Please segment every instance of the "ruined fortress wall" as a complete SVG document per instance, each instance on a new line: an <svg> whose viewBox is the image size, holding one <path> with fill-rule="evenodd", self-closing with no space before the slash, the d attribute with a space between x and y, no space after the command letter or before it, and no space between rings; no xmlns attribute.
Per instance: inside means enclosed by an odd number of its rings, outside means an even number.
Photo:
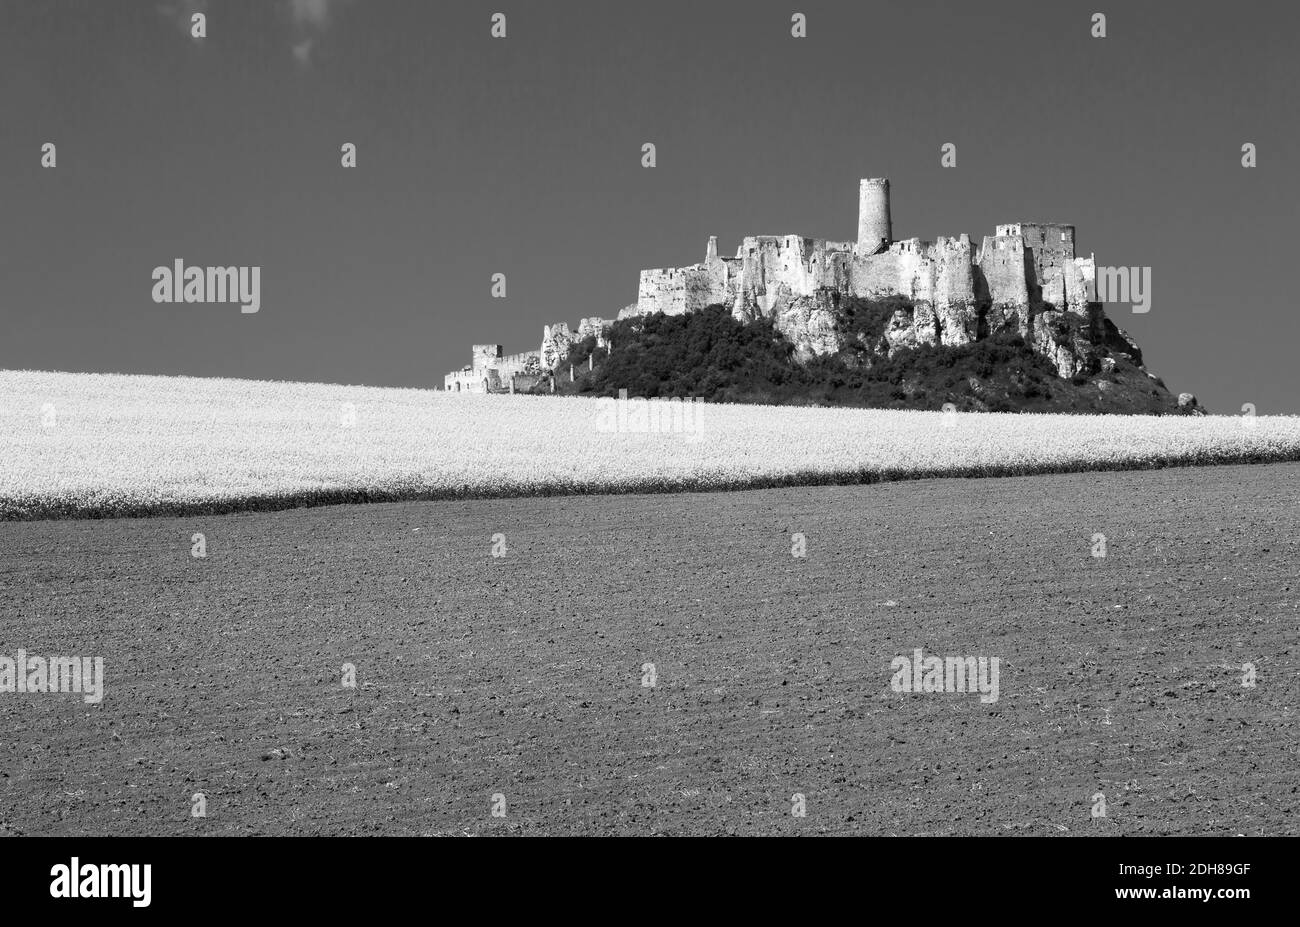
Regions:
<svg viewBox="0 0 1300 927"><path fill-rule="evenodd" d="M540 364L540 354L537 350L509 355L504 355L500 358L495 366L503 382L508 382L510 377L524 374L530 368L537 369Z"/></svg>
<svg viewBox="0 0 1300 927"><path fill-rule="evenodd" d="M809 239L804 249L805 283L807 294L823 289L832 289L847 293L850 260L854 243L831 241L819 239Z"/></svg>
<svg viewBox="0 0 1300 927"><path fill-rule="evenodd" d="M477 371L487 368L495 364L502 354L503 348L500 344L477 344L472 346L472 369Z"/></svg>
<svg viewBox="0 0 1300 927"><path fill-rule="evenodd" d="M894 295L906 296L912 300L913 308L909 318L897 317L891 324L891 348L937 343L946 327L936 306L938 292L940 263L936 259L933 245L916 239L893 243L886 251L872 255L855 254L850 263L850 294L857 297L872 299ZM949 270L944 283L950 287L960 287L962 278L960 271ZM944 254L944 261L952 260L951 256Z"/></svg>
<svg viewBox="0 0 1300 927"><path fill-rule="evenodd" d="M810 295L818 289L827 288L848 292L853 242L828 242L788 234L784 236L751 236L743 239L735 257L718 257L715 237L709 240L704 263L686 267L643 270L639 282L636 314L658 313L681 314L715 304L730 305L742 318L770 314L775 301Z"/></svg>
<svg viewBox="0 0 1300 927"><path fill-rule="evenodd" d="M744 264L743 259L738 257L725 257L721 259L722 269L722 289L720 302L735 307L738 303L741 294Z"/></svg>
<svg viewBox="0 0 1300 927"><path fill-rule="evenodd" d="M903 274L901 268L901 258L899 253L891 250L877 255L855 257L850 267L850 294L857 297L870 298L894 293Z"/></svg>
<svg viewBox="0 0 1300 927"><path fill-rule="evenodd" d="M1091 256L1086 258L1077 257L1066 263L1064 278L1065 307L1070 311L1088 316L1093 305L1100 305L1095 302L1095 279L1096 273L1094 260Z"/></svg>
<svg viewBox="0 0 1300 927"><path fill-rule="evenodd" d="M723 284L723 266L720 261L712 264L700 264L695 272L686 276L685 283L685 304L688 311L697 311L711 304L722 302L725 298L725 288Z"/></svg>
<svg viewBox="0 0 1300 927"><path fill-rule="evenodd" d="M449 373L444 378L444 389L451 392L485 393L490 385L488 376L484 371L480 370L465 370Z"/></svg>
<svg viewBox="0 0 1300 927"><path fill-rule="evenodd" d="M967 235L956 238L940 237L929 252L934 265L934 298L937 303L952 305L973 303L975 299L973 272L974 248Z"/></svg>
<svg viewBox="0 0 1300 927"><path fill-rule="evenodd" d="M897 294L918 300L931 300L933 296L933 268L924 244L917 239L894 243L889 249L879 254L854 256L850 269L850 294L858 297L873 298Z"/></svg>
<svg viewBox="0 0 1300 927"><path fill-rule="evenodd" d="M742 261L738 258L723 258L718 255L716 236L711 236L707 242L705 262L680 268L660 268L641 271L635 314L642 315L657 312L673 315L696 311L709 305L730 303L735 300L739 287L738 279L742 272ZM618 317L626 317L622 311Z"/></svg>
<svg viewBox="0 0 1300 927"><path fill-rule="evenodd" d="M812 240L794 236L754 236L743 239L740 251L744 261L742 273L741 289L758 294L769 293L774 294L784 289L795 295L806 295L812 291L812 276L808 263L812 250Z"/></svg>
<svg viewBox="0 0 1300 927"><path fill-rule="evenodd" d="M687 267L643 270L640 277L637 307L638 314L661 312L670 315L678 315L703 308L711 303L724 301L726 290L724 281L725 265L720 261L712 267L705 264L692 265Z"/></svg>
<svg viewBox="0 0 1300 927"><path fill-rule="evenodd" d="M813 273L807 261L812 252L812 240L794 236L751 236L744 239L738 251L740 274L735 290L733 314L742 319L772 316L780 304L786 304L791 298L812 293Z"/></svg>
<svg viewBox="0 0 1300 927"><path fill-rule="evenodd" d="M811 285L813 289L831 289L841 292L848 292L850 288L850 279L852 256L851 250L834 247L840 243L826 243L825 247L815 251L812 256L810 269Z"/></svg>
<svg viewBox="0 0 1300 927"><path fill-rule="evenodd" d="M1042 223L1021 223L1020 226L1025 245L1032 253L1036 271L1040 272L1047 268L1063 268L1067 262L1075 258L1074 237L1074 227L1069 225Z"/></svg>
<svg viewBox="0 0 1300 927"><path fill-rule="evenodd" d="M1041 300L1052 303L1063 309L1068 307L1068 279L1073 273L1070 267L1075 257L1073 226L1055 223L1035 223L1023 222L997 226L998 235L1019 236L1023 241L1027 256L1028 291L1030 300Z"/></svg>
<svg viewBox="0 0 1300 927"><path fill-rule="evenodd" d="M711 236L706 247L706 256L703 266L707 281L707 291L702 294L703 305L725 304L733 300L737 286L737 281L731 278L739 274L740 263L733 258L721 258L718 253L716 236Z"/></svg>
<svg viewBox="0 0 1300 927"><path fill-rule="evenodd" d="M979 268L987 288L988 297L994 305L1019 307L1028 304L1029 297L1026 275L1026 253L1023 239L1019 236L1004 235L1000 236L985 236L979 254Z"/></svg>
<svg viewBox="0 0 1300 927"><path fill-rule="evenodd" d="M969 343L979 337L979 321L975 288L974 259L974 248L967 235L956 238L939 238L929 252L934 276L932 296L934 310L940 322L941 344L953 346Z"/></svg>
<svg viewBox="0 0 1300 927"><path fill-rule="evenodd" d="M678 275L684 274L688 269L663 268L665 269L646 269L641 271L638 290L637 311L641 314L649 314L657 312L673 315L685 313L685 294L684 277Z"/></svg>

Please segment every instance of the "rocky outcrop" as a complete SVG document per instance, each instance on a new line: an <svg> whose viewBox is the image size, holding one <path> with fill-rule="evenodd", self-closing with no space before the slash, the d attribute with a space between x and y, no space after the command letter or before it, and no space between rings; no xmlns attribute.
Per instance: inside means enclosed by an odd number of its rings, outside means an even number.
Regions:
<svg viewBox="0 0 1300 927"><path fill-rule="evenodd" d="M595 339L597 347L608 347L607 335L613 325L615 320L610 320L597 317L588 317L580 320L578 327L576 340L581 341L591 337Z"/></svg>
<svg viewBox="0 0 1300 927"><path fill-rule="evenodd" d="M837 328L838 294L829 290L819 290L810 296L798 297L784 303L775 316L775 326L794 345L796 358L803 362L813 357L836 353L842 348L843 342Z"/></svg>
<svg viewBox="0 0 1300 927"><path fill-rule="evenodd" d="M797 360L839 353L851 339L855 348L866 355L893 356L896 352L926 346L961 346L989 337L1018 334L1030 348L1048 360L1062 379L1102 373L1107 360L1122 358L1141 368L1143 355L1127 334L1105 317L1101 304L1087 303L1063 310L1049 303L1030 305L980 305L957 301L944 302L936 309L929 300L883 299L873 304L885 307L871 321L853 320L854 313L871 313L873 300L845 296L835 289L823 288L808 296L798 296L779 288L757 296L740 317L748 321L767 317L794 346Z"/></svg>
<svg viewBox="0 0 1300 927"><path fill-rule="evenodd" d="M550 371L555 370L568 354L575 339L567 323L560 322L553 325L544 326L543 336L540 351L540 359L543 370Z"/></svg>
<svg viewBox="0 0 1300 927"><path fill-rule="evenodd" d="M1013 254L1028 282L1016 288L994 277L991 285L983 279L984 270L976 267L964 282L957 272L947 271L902 247L894 253L910 285L897 285L893 268L881 279L863 283L852 280L803 292L788 281L753 275L736 295L731 314L741 321L769 320L794 346L799 360L836 353L844 347L840 324L846 304L902 297L907 307L898 309L858 345L871 353L888 353L925 346L959 347L991 336L1017 334L1035 351L1048 359L1062 379L1099 373L1104 357L1119 354L1141 367L1141 352L1128 336L1105 317L1101 303L1088 302L1085 272L1091 273L1091 259L1077 263L1073 258L1041 270L1025 266L1023 249ZM990 261L987 272L995 276L1001 269ZM1055 303L1037 298L1041 292L1055 297ZM637 315L627 307L619 318ZM960 267L961 253L948 264Z"/></svg>

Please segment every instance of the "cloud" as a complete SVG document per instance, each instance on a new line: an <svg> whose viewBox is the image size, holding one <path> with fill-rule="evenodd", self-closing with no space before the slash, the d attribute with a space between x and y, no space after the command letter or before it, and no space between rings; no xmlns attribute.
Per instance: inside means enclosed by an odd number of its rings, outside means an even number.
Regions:
<svg viewBox="0 0 1300 927"><path fill-rule="evenodd" d="M309 37L301 42L297 43L292 46L292 52L295 59L300 64L305 66L310 63L311 52L315 43L314 37Z"/></svg>
<svg viewBox="0 0 1300 927"><path fill-rule="evenodd" d="M314 50L320 45L319 39L330 26L335 12L339 6L348 0L285 0L295 37L290 47L294 58L301 66L307 66L311 63Z"/></svg>
<svg viewBox="0 0 1300 927"><path fill-rule="evenodd" d="M290 12L294 23L298 25L307 25L319 29L324 29L329 23L331 7L331 0L289 0Z"/></svg>

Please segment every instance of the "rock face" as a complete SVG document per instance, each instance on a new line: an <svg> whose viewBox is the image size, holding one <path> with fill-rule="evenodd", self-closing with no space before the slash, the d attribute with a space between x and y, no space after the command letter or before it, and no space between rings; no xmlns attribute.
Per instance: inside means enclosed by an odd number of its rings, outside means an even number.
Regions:
<svg viewBox="0 0 1300 927"><path fill-rule="evenodd" d="M540 362L543 369L549 371L555 370L568 354L570 348L575 340L566 322L560 322L552 325L544 326L543 336L540 348Z"/></svg>
<svg viewBox="0 0 1300 927"><path fill-rule="evenodd" d="M870 354L892 356L895 352L925 346L959 346L992 336L1016 333L1037 353L1049 360L1061 378L1091 375L1113 368L1119 356L1141 368L1142 353L1126 334L1106 318L1100 304L1084 303L1062 310L1050 304L994 305L962 300L914 300L885 317L877 332L860 335L861 346ZM850 305L867 303L868 297L846 297L838 290L820 289L804 297L781 289L761 295L739 315L747 321L766 317L794 344L796 358L804 362L812 357L836 353L846 346L839 322Z"/></svg>
<svg viewBox="0 0 1300 927"><path fill-rule="evenodd" d="M709 238L704 262L686 267L642 270L636 304L619 312L619 319L656 312L679 314L718 304L727 305L738 320L769 319L794 345L800 359L837 352L843 345L834 321L843 300L905 296L912 308L898 311L882 330L879 350L888 352L925 345L958 346L1012 330L1052 363L1061 378L1098 373L1105 358L1113 353L1126 354L1140 367L1140 352L1127 336L1105 318L1101 304L1093 300L1096 271L1093 257L1076 257L1073 225L1021 222L1000 225L977 246L968 237L892 240L888 182L878 179L861 182L858 241L834 241L790 235L745 237L734 257L719 256L716 238Z"/></svg>
<svg viewBox="0 0 1300 927"><path fill-rule="evenodd" d="M837 331L838 294L828 290L822 290L810 296L796 297L784 303L776 315L776 326L795 345L795 358L804 361L816 356L834 353L842 348L842 340Z"/></svg>
<svg viewBox="0 0 1300 927"><path fill-rule="evenodd" d="M577 333L576 340L580 341L590 337L595 337L597 347L607 347L608 343L607 338L608 333L615 320L609 320L598 317L588 317L580 320Z"/></svg>

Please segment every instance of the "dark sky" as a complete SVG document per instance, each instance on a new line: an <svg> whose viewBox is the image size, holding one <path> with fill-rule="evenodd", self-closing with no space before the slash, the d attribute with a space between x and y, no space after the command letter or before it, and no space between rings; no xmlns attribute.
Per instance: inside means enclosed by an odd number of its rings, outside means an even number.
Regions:
<svg viewBox="0 0 1300 927"><path fill-rule="evenodd" d="M1149 369L1219 411L1300 412L1300 364L1295 363L1297 159L1297 3L916 2L436 2L423 0L0 0L0 367L433 386L468 360L471 342L502 342L510 352L537 348L544 323L613 314L636 297L638 269L698 262L710 233L732 254L745 233L855 238L858 178L891 177L895 237L991 234L995 223L1035 218L1076 224L1078 248L1102 264L1151 266L1154 284L1150 314L1111 313L1145 349ZM150 300L152 268L181 257L190 263L261 265L262 311L250 316L229 305L157 305ZM187 6L207 7L208 38L196 42L178 25ZM791 12L808 14L808 39L789 37ZM489 38L491 12L508 14L508 38ZM1239 150L1245 141L1258 145L1259 167L1242 169ZM490 299L490 275L507 273L508 299ZM1090 37L1090 15L1108 12L1108 38ZM57 143L58 167L40 168L40 144ZM339 146L357 143L359 167L341 168ZM940 168L940 145L957 144L958 167ZM640 145L657 144L658 168L640 167Z"/></svg>

